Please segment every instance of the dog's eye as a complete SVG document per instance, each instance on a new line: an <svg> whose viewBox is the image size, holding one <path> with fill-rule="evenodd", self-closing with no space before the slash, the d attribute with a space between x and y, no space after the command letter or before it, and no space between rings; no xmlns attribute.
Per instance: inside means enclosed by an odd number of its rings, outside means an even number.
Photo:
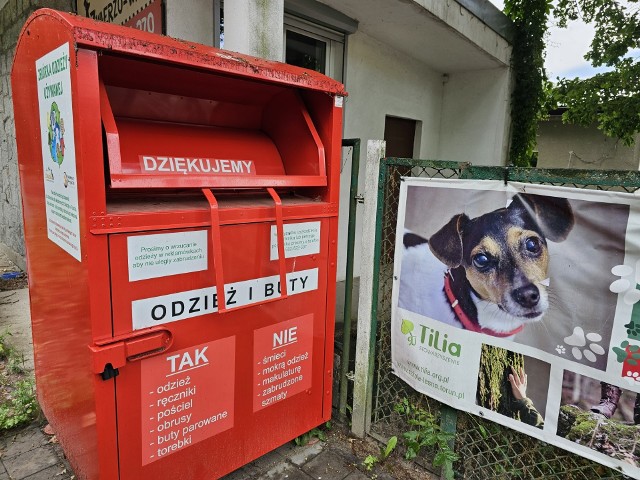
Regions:
<svg viewBox="0 0 640 480"><path fill-rule="evenodd" d="M541 249L541 245L539 239L535 237L530 237L525 240L525 244L524 244L527 251L533 253L539 253Z"/></svg>
<svg viewBox="0 0 640 480"><path fill-rule="evenodd" d="M490 259L487 255L483 253L479 253L474 256L472 260L475 267L479 269L483 269L487 268L490 264Z"/></svg>

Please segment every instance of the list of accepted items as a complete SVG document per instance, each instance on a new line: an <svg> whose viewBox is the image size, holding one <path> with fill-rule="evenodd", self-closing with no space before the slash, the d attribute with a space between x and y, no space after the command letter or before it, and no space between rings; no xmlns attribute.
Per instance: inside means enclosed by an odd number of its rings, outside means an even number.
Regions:
<svg viewBox="0 0 640 480"><path fill-rule="evenodd" d="M254 332L254 412L273 405L310 388L312 383L313 314L309 314L259 329Z"/></svg>
<svg viewBox="0 0 640 480"><path fill-rule="evenodd" d="M146 465L196 443L233 427L235 352L235 337L232 336L141 361L142 464Z"/></svg>

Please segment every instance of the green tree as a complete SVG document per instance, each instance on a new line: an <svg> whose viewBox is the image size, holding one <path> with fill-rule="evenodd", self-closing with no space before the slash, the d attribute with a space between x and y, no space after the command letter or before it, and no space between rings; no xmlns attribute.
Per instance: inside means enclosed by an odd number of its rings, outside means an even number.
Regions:
<svg viewBox="0 0 640 480"><path fill-rule="evenodd" d="M563 117L564 122L587 126L595 124L608 136L621 139L627 145L633 144L636 133L640 131L640 61L632 56L640 46L640 25L639 0L541 0L505 0L505 14L514 22L514 35L512 61L514 76L514 91L512 95L512 118L510 160L515 166L529 166L536 143L537 122L546 116L550 106L561 105L568 108ZM544 68L545 37L549 17L552 10L559 27L568 27L570 22L580 19L595 26L595 37L585 58L595 67L608 67L612 70L584 79L559 79L554 87L547 78Z"/></svg>
<svg viewBox="0 0 640 480"><path fill-rule="evenodd" d="M567 27L570 22L580 19L595 26L595 37L585 58L595 67L609 67L611 70L586 79L560 79L554 91L554 100L569 109L562 115L564 121L585 126L595 124L608 136L621 139L627 146L634 143L635 134L640 131L640 64L637 53L633 59L634 50L640 48L640 17L639 0L559 0L553 14L561 27Z"/></svg>
<svg viewBox="0 0 640 480"><path fill-rule="evenodd" d="M508 380L508 376L512 372L511 368L524 368L524 359L523 355L500 348L483 344L479 373L477 395L477 404L506 416L520 420L519 414L514 407L515 398Z"/></svg>
<svg viewBox="0 0 640 480"><path fill-rule="evenodd" d="M552 7L552 0L505 0L504 13L514 22L514 34L512 56L512 66L514 81L514 89L512 95L510 160L514 165L523 167L530 166L536 142L537 122L544 115L546 94L548 87L544 65L545 35L547 31L547 20Z"/></svg>

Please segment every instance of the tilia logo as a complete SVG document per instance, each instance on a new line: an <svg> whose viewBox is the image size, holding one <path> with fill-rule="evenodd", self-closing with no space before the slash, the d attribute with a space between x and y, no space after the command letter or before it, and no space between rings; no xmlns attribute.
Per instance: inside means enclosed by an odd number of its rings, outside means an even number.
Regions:
<svg viewBox="0 0 640 480"><path fill-rule="evenodd" d="M434 350L447 354L452 357L460 357L461 353L461 344L449 341L448 334L441 335L439 331L433 328L423 325L419 325L418 331L414 334L415 327L412 321L403 319L401 323L401 331L403 335L408 335L407 340L410 345L415 346L419 340L422 347L429 347Z"/></svg>

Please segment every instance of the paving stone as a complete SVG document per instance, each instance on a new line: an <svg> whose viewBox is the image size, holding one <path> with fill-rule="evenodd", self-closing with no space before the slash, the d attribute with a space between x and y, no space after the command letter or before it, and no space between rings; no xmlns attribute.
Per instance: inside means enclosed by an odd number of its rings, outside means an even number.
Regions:
<svg viewBox="0 0 640 480"><path fill-rule="evenodd" d="M1 462L0 465L0 480L11 480L3 464Z"/></svg>
<svg viewBox="0 0 640 480"><path fill-rule="evenodd" d="M396 478L388 473L376 471L377 472L372 475L373 478L375 474L375 476L376 480L396 480ZM425 477L425 480L428 478L430 477Z"/></svg>
<svg viewBox="0 0 640 480"><path fill-rule="evenodd" d="M8 459L3 459L3 462L11 478L15 480L22 480L29 476L39 472L47 468L58 464L60 461L50 446L43 446Z"/></svg>
<svg viewBox="0 0 640 480"><path fill-rule="evenodd" d="M20 431L18 434L8 435L4 437L0 440L0 453L5 460L29 451L42 445L46 445L49 439L48 439L35 424Z"/></svg>
<svg viewBox="0 0 640 480"><path fill-rule="evenodd" d="M221 478L221 480L247 480L253 477L253 472L248 467L243 467Z"/></svg>
<svg viewBox="0 0 640 480"><path fill-rule="evenodd" d="M23 480L71 480L71 475L64 465L60 464L45 469L41 471L29 476L24 478Z"/></svg>
<svg viewBox="0 0 640 480"><path fill-rule="evenodd" d="M353 471L353 472L346 476L344 480L369 480L369 477L357 470Z"/></svg>
<svg viewBox="0 0 640 480"><path fill-rule="evenodd" d="M284 457L289 458L289 457L295 450L301 448L294 443L295 442L290 441L281 446L275 450L277 452Z"/></svg>
<svg viewBox="0 0 640 480"><path fill-rule="evenodd" d="M302 465L322 452L324 446L323 442L318 442L314 444L296 448L287 455L287 457L293 464L298 466Z"/></svg>
<svg viewBox="0 0 640 480"><path fill-rule="evenodd" d="M351 466L355 466L361 463L361 459L358 458L353 452L350 444L346 444L339 442L335 442L330 445L330 450L335 452L342 457L345 463Z"/></svg>
<svg viewBox="0 0 640 480"><path fill-rule="evenodd" d="M311 476L316 479L329 480L342 480L350 473L354 470L353 463L349 464L342 455L332 450L328 450L322 452L303 466L302 469Z"/></svg>
<svg viewBox="0 0 640 480"><path fill-rule="evenodd" d="M252 463L257 469L261 471L265 471L270 469L276 465L280 463L286 463L287 459L276 450L268 453L257 459Z"/></svg>
<svg viewBox="0 0 640 480"><path fill-rule="evenodd" d="M257 477L256 480L309 480L313 478L289 463L284 463L278 465L272 469Z"/></svg>

